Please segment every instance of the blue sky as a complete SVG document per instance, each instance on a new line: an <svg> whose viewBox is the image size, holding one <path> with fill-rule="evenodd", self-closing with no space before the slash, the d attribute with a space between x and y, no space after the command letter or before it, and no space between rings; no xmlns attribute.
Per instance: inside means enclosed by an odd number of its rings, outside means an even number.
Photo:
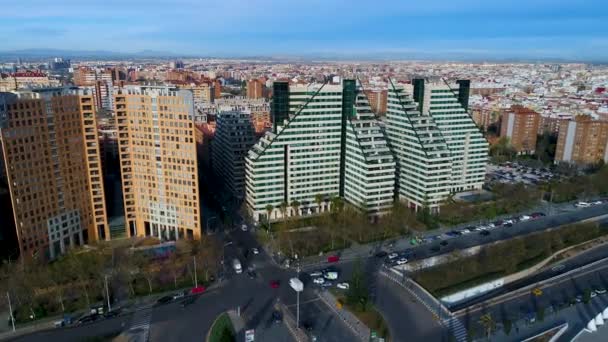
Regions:
<svg viewBox="0 0 608 342"><path fill-rule="evenodd" d="M39 48L51 48L75 50L103 50L121 52L136 52L144 50L165 51L174 53L227 56L258 55L292 55L404 57L467 58L545 58L588 59L608 61L608 6L605 0L502 0L349 0L87 0L12 0L0 5L0 51Z"/></svg>

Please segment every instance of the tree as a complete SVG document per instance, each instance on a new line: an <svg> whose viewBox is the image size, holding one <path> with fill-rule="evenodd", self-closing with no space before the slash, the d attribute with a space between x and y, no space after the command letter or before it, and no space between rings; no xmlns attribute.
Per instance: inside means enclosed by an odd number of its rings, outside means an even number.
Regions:
<svg viewBox="0 0 608 342"><path fill-rule="evenodd" d="M299 201L297 200L293 200L291 203L291 208L293 211L295 216L299 216L300 214L300 205L301 205Z"/></svg>
<svg viewBox="0 0 608 342"><path fill-rule="evenodd" d="M274 209L273 205L269 204L267 205L266 205L265 209L267 213L268 230L269 229L270 231L270 223L271 215Z"/></svg>
<svg viewBox="0 0 608 342"><path fill-rule="evenodd" d="M482 326L484 326L487 338L489 338L492 333L495 329L496 328L496 324L491 314L489 313L480 317L479 322Z"/></svg>
<svg viewBox="0 0 608 342"><path fill-rule="evenodd" d="M346 294L346 300L348 304L360 311L363 312L367 311L368 307L369 294L368 289L365 283L364 273L363 273L361 260L357 260L354 266L350 283L350 286Z"/></svg>
<svg viewBox="0 0 608 342"><path fill-rule="evenodd" d="M316 194L314 197L315 202L317 205L317 209L319 214L321 211L321 205L324 200L324 196L321 194Z"/></svg>
<svg viewBox="0 0 608 342"><path fill-rule="evenodd" d="M286 217L287 210L288 206L287 202L283 201L280 205L280 210L282 214L282 218L285 219Z"/></svg>

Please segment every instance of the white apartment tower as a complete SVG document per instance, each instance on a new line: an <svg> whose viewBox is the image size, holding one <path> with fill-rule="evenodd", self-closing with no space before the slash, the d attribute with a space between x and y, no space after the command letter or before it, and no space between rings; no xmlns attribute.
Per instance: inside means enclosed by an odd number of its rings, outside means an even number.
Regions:
<svg viewBox="0 0 608 342"><path fill-rule="evenodd" d="M275 82L273 89L272 118L274 126L272 132L267 132L249 152L246 158L246 203L255 220L261 220L270 213L270 220L287 216L312 214L329 209L329 198L340 196L355 206L372 214L379 214L389 208L393 198L394 162L380 129L372 114L365 96L354 80L346 80L340 85L317 84L289 86L287 82Z"/></svg>
<svg viewBox="0 0 608 342"><path fill-rule="evenodd" d="M415 104L403 85L396 84L391 81L388 91L388 99L386 119L386 136L393 154L396 161L397 179L396 191L399 199L406 202L409 207L415 210L428 207L432 212L437 212L441 204L451 191L451 154L445 139L437 125L431 116L419 113Z"/></svg>
<svg viewBox="0 0 608 342"><path fill-rule="evenodd" d="M451 181L450 191L454 193L464 191L478 190L482 187L485 177L489 145L488 143L468 112L468 105L470 81L466 80L458 80L456 85L450 85L446 82L426 82L422 79L413 79L413 98L418 104L419 111L425 115L431 116L444 137L450 151L452 164Z"/></svg>

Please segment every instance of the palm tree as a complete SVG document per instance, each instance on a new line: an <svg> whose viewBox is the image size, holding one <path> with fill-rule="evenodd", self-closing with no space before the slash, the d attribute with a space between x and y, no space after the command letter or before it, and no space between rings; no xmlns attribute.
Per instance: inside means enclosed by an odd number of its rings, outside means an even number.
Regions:
<svg viewBox="0 0 608 342"><path fill-rule="evenodd" d="M280 210L282 214L282 218L285 219L286 217L287 210L288 206L287 202L283 201L280 205Z"/></svg>
<svg viewBox="0 0 608 342"><path fill-rule="evenodd" d="M316 194L314 197L315 203L317 204L318 212L319 214L321 211L321 203L323 202L324 198L325 197L321 194Z"/></svg>
<svg viewBox="0 0 608 342"><path fill-rule="evenodd" d="M294 211L295 215L295 216L299 216L300 212L299 210L300 206L300 202L296 200L293 200L291 203L291 209Z"/></svg>
<svg viewBox="0 0 608 342"><path fill-rule="evenodd" d="M269 229L270 231L270 220L272 212L274 209L273 205L269 204L265 207L267 214L268 231Z"/></svg>

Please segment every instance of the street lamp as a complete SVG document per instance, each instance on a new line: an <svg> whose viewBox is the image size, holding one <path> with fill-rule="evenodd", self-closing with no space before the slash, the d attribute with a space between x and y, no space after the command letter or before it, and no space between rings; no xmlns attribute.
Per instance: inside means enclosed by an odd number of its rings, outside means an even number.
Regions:
<svg viewBox="0 0 608 342"><path fill-rule="evenodd" d="M108 308L108 312L110 312L112 311L111 307L111 303L109 294L108 281L108 274L105 274L104 276L105 284L105 288L107 300Z"/></svg>
<svg viewBox="0 0 608 342"><path fill-rule="evenodd" d="M193 256L194 272L195 288L198 287L197 272L196 260L196 256Z"/></svg>
<svg viewBox="0 0 608 342"><path fill-rule="evenodd" d="M299 327L299 315L300 317L299 300L300 292L304 291L303 290L303 284L299 278L295 277L290 279L289 283L293 290L296 291L297 297L297 304L296 323L296 327L300 328ZM298 268L298 274L299 272L299 266Z"/></svg>
<svg viewBox="0 0 608 342"><path fill-rule="evenodd" d="M9 292L7 290L7 296L9 308L11 321L12 323L12 329L14 333L15 331L15 321L14 319L12 307L11 303L10 296Z"/></svg>

